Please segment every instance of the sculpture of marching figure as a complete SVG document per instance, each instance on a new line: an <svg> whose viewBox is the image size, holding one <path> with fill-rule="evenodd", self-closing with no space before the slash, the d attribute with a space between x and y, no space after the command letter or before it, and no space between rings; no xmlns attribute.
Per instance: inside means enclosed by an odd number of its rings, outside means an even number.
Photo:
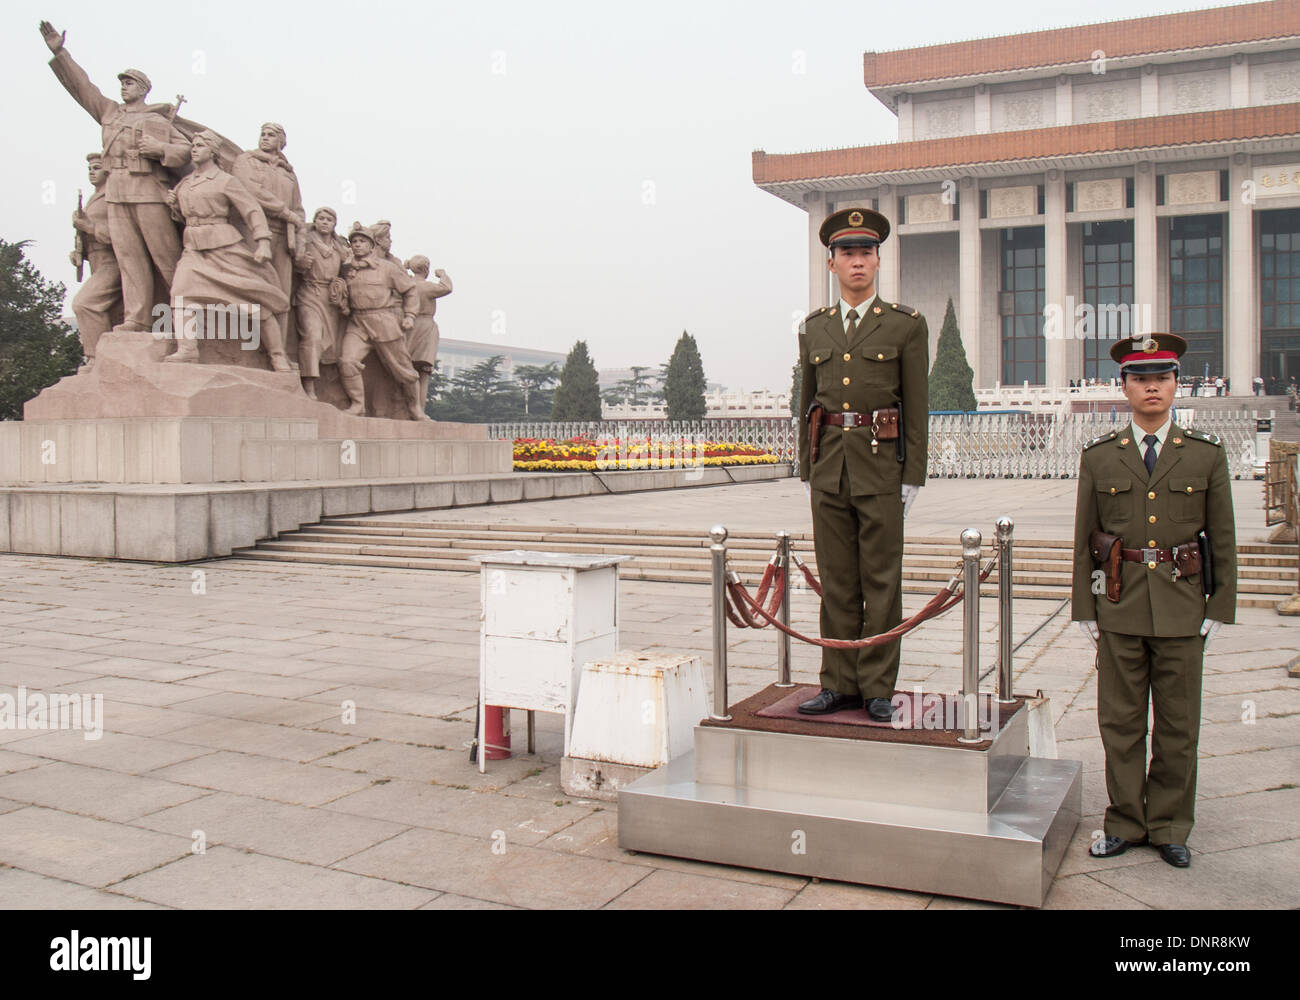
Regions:
<svg viewBox="0 0 1300 1000"><path fill-rule="evenodd" d="M77 249L73 251L72 260L80 280L83 263L90 263L91 276L72 300L72 309L76 320L86 362L81 371L89 371L93 368L98 338L122 319L122 287L121 274L112 247L109 229L108 208L104 190L107 174L100 152L87 155L89 179L95 190L89 201L74 214L73 224L77 232Z"/></svg>
<svg viewBox="0 0 1300 1000"><path fill-rule="evenodd" d="M416 255L405 263L405 267L417 278L420 301L420 310L408 338L409 352L414 366L420 374L420 399L427 402L431 374L436 363L440 334L434 317L438 298L448 295L453 291L451 279L442 268L433 271L439 280L435 282L429 280L430 260L422 255Z"/></svg>
<svg viewBox="0 0 1300 1000"><path fill-rule="evenodd" d="M348 244L336 235L337 214L329 207L321 207L313 215L312 225L303 242L303 249L294 263L299 275L294 294L299 335L299 367L304 390L309 398L316 399L315 388L322 364L337 364L340 338L343 326L342 307L346 299L346 285L343 278L352 256Z"/></svg>
<svg viewBox="0 0 1300 1000"><path fill-rule="evenodd" d="M284 350L283 335L276 317L288 309L289 300L272 265L271 233L260 205L238 179L218 168L214 156L221 138L210 132L202 132L194 137L191 154L196 169L169 194L168 203L175 218L186 222L183 253L172 284L172 317L178 350L165 360L172 362L198 362L199 356L197 341L188 336L194 307L202 305L253 309L254 330L277 373L292 371ZM232 211L241 217L257 245L252 252L230 220Z"/></svg>
<svg viewBox="0 0 1300 1000"><path fill-rule="evenodd" d="M405 395L409 418L415 420L427 419L419 396L420 378L412 364L404 334L412 330L419 310L419 294L415 280L398 266L378 255L373 234L367 228L353 228L349 240L354 256L347 276L348 300L346 311L349 318L340 353L340 377L351 404L346 413L365 416L365 392L362 374L365 361L373 351L378 353L383 364Z"/></svg>

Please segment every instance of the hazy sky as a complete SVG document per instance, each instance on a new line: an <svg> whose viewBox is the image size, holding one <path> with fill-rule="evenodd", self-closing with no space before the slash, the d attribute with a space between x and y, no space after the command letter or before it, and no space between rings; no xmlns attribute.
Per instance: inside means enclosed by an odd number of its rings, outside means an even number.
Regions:
<svg viewBox="0 0 1300 1000"><path fill-rule="evenodd" d="M188 97L183 113L251 149L263 120L282 122L309 215L320 204L337 208L342 225L391 218L396 254L424 253L452 275L456 291L438 305L443 336L563 351L585 338L598 368L664 363L683 328L697 337L708 378L734 388L786 388L795 350L789 315L807 304L806 214L752 185L750 151L791 152L894 141L897 121L862 85L862 53L1187 9L1148 0L1007 0L1003 3L719 2L398 3L387 0L312 3L179 0L167 5L101 2L6 3L0 13L0 57L9 68L9 92L0 115L7 154L0 165L0 238L33 240L31 256L46 277L76 285L67 257L78 186L89 196L83 155L100 147L99 128L54 79L37 25L43 17L68 32L67 47L105 94L117 99L117 71L136 66L151 75L151 102Z"/></svg>

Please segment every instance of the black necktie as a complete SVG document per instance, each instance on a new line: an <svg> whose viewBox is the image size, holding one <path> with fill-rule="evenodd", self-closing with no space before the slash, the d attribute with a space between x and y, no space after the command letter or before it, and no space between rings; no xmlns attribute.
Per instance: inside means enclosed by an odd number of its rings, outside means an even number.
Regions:
<svg viewBox="0 0 1300 1000"><path fill-rule="evenodd" d="M1144 457L1144 463L1150 476L1153 472L1157 461L1156 446L1158 439L1156 435L1152 434L1147 434L1143 439L1143 443L1146 447L1146 451Z"/></svg>

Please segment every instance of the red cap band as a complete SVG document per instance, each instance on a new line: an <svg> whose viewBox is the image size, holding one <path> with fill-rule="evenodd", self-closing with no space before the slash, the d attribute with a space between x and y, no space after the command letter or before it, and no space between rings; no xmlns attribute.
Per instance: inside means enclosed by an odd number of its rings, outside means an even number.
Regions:
<svg viewBox="0 0 1300 1000"><path fill-rule="evenodd" d="M1174 351L1157 351L1151 353L1141 352L1137 352L1126 355L1121 359L1121 364L1126 364L1132 362L1151 362L1165 360L1177 360L1178 356Z"/></svg>

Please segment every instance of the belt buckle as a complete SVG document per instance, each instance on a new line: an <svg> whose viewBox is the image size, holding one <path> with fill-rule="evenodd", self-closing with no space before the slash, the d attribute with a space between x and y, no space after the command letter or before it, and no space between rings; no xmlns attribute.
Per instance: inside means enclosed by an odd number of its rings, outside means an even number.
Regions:
<svg viewBox="0 0 1300 1000"><path fill-rule="evenodd" d="M1157 548L1141 548L1141 558L1142 562L1160 562L1159 554L1160 550Z"/></svg>
<svg viewBox="0 0 1300 1000"><path fill-rule="evenodd" d="M854 428L862 425L861 415L855 412L848 412L843 415L843 426L846 428Z"/></svg>

